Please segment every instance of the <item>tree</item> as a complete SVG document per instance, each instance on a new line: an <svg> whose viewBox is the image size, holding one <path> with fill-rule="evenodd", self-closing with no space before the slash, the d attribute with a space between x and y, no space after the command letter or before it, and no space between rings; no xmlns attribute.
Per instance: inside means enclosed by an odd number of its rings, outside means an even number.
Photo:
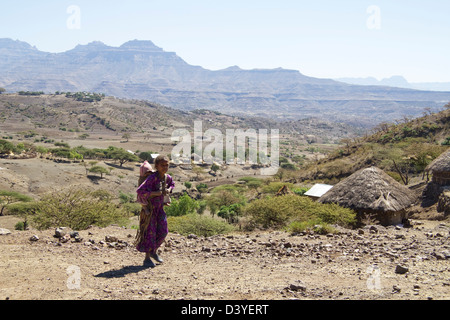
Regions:
<svg viewBox="0 0 450 320"><path fill-rule="evenodd" d="M218 164L214 163L213 163L211 167L211 170L215 172L216 173L220 168L220 166Z"/></svg>
<svg viewBox="0 0 450 320"><path fill-rule="evenodd" d="M222 206L217 214L220 217L226 220L227 220L228 223L233 224L231 223L236 223L239 221L239 217L241 214L241 209L242 205L238 203L234 203L236 204L232 204L229 206Z"/></svg>
<svg viewBox="0 0 450 320"><path fill-rule="evenodd" d="M131 136L130 133L124 133L122 136L122 138L126 140L126 142L128 142Z"/></svg>
<svg viewBox="0 0 450 320"><path fill-rule="evenodd" d="M152 152L151 152L143 151L145 152L140 152L139 155L138 155L140 159L144 161L147 160L149 162L153 161L152 160Z"/></svg>
<svg viewBox="0 0 450 320"><path fill-rule="evenodd" d="M103 174L109 173L107 172L109 171L105 168L100 166L94 166L89 169L89 172L94 173L100 173L101 177L102 178L103 178Z"/></svg>
<svg viewBox="0 0 450 320"><path fill-rule="evenodd" d="M3 216L3 212L6 207L10 204L17 202L29 202L34 199L28 196L15 191L12 191L0 190L0 216Z"/></svg>
<svg viewBox="0 0 450 320"><path fill-rule="evenodd" d="M111 159L119 161L120 165L121 168L125 162L134 161L138 162L139 160L139 158L135 155L123 149L115 149L109 153L109 155Z"/></svg>
<svg viewBox="0 0 450 320"><path fill-rule="evenodd" d="M197 176L197 178L196 176L197 180L199 180L199 176L204 173L204 169L203 168L199 166L195 166L192 170Z"/></svg>
<svg viewBox="0 0 450 320"><path fill-rule="evenodd" d="M1 87L0 88L0 94L1 94L7 90Z"/></svg>

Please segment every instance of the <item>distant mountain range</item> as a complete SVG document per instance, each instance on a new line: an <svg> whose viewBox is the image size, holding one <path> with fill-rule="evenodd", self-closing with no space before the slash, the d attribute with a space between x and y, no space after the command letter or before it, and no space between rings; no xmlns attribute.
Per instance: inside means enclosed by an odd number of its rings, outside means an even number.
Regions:
<svg viewBox="0 0 450 320"><path fill-rule="evenodd" d="M329 79L321 79L306 76L295 70L278 69L263 69L243 70L236 66L216 71L207 70L199 66L190 65L173 52L167 52L150 41L132 40L118 47L107 46L101 42L93 42L86 45L78 45L74 49L60 53L51 53L39 51L27 43L8 39L0 39L0 86L11 92L21 91L70 92L86 91L126 98L147 100L182 110L203 109L217 110L221 112L236 115L251 115L267 117L274 119L298 119L310 117L323 118L363 125L373 125L379 122L398 119L404 116L420 116L426 107L437 111L450 101L450 92L422 91L402 88L374 85L366 86L349 84Z"/></svg>
<svg viewBox="0 0 450 320"><path fill-rule="evenodd" d="M402 76L392 76L392 77L379 80L373 77L359 78L338 78L333 80L344 82L350 84L363 85L377 85L404 88L420 90L439 91L450 91L450 82L436 82L410 83Z"/></svg>

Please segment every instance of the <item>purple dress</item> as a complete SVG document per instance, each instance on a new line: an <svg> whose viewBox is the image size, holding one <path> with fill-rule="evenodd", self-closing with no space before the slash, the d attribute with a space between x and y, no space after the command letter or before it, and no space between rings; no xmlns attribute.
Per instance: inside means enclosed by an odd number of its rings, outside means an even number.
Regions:
<svg viewBox="0 0 450 320"><path fill-rule="evenodd" d="M152 192L161 190L161 181L158 172L150 175L137 189L137 201L142 204L146 205L151 202L153 210L145 239L138 244L137 245L137 250L141 252L148 252L155 253L164 240L168 233L167 218L164 209L164 196L162 195L149 199L150 193ZM166 189L173 188L174 184L172 177L170 175L166 175Z"/></svg>

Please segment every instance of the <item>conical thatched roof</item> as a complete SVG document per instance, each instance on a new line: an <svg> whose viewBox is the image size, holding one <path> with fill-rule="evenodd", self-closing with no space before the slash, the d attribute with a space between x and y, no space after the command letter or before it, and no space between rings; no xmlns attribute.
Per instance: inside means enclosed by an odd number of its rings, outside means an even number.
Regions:
<svg viewBox="0 0 450 320"><path fill-rule="evenodd" d="M438 173L449 172L450 172L450 149L447 150L447 151L442 154L430 163L426 168L426 172Z"/></svg>
<svg viewBox="0 0 450 320"><path fill-rule="evenodd" d="M405 209L414 203L414 198L411 190L399 183L380 169L375 167L369 167L371 168L361 169L337 184L320 198L318 202L325 203L337 203L342 206L356 210L356 211L367 210L378 212L396 212Z"/></svg>

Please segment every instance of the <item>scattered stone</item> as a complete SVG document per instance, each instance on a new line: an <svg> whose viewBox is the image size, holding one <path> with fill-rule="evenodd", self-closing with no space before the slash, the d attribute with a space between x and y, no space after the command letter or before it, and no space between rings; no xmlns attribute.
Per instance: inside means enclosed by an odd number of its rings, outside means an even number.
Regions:
<svg viewBox="0 0 450 320"><path fill-rule="evenodd" d="M295 282L297 283L293 283L289 284L289 286L285 288L286 290L297 291L306 291L306 286L299 280Z"/></svg>
<svg viewBox="0 0 450 320"><path fill-rule="evenodd" d="M108 242L112 242L110 243L117 242L119 241L117 237L111 235L107 235L106 237L105 235L105 241Z"/></svg>
<svg viewBox="0 0 450 320"><path fill-rule="evenodd" d="M54 237L59 238L61 238L65 236L67 232L66 233L66 228L64 227L59 227L55 229L55 232Z"/></svg>
<svg viewBox="0 0 450 320"><path fill-rule="evenodd" d="M449 258L450 257L448 252L441 252L443 253L437 252L433 252L432 255L438 260L445 260Z"/></svg>
<svg viewBox="0 0 450 320"><path fill-rule="evenodd" d="M36 235L34 235L30 237L29 240L34 242L39 240L39 237Z"/></svg>
<svg viewBox="0 0 450 320"><path fill-rule="evenodd" d="M186 237L189 239L198 239L198 236L194 234L190 234Z"/></svg>
<svg viewBox="0 0 450 320"><path fill-rule="evenodd" d="M373 225L369 227L369 231L373 233L378 233L379 230L378 230L377 226Z"/></svg>
<svg viewBox="0 0 450 320"><path fill-rule="evenodd" d="M70 233L70 237L72 238L76 238L79 237L79 233L77 231L73 231Z"/></svg>
<svg viewBox="0 0 450 320"><path fill-rule="evenodd" d="M393 285L393 289L392 293L400 293L401 292L401 288L396 285Z"/></svg>
<svg viewBox="0 0 450 320"><path fill-rule="evenodd" d="M399 265L397 265L395 271L395 273L400 274L404 274L408 272L409 270L409 268L405 266Z"/></svg>
<svg viewBox="0 0 450 320"><path fill-rule="evenodd" d="M68 234L63 235L65 236L59 237L59 239L61 243L65 243L69 241L70 239L70 235Z"/></svg>
<svg viewBox="0 0 450 320"><path fill-rule="evenodd" d="M83 239L80 237L78 236L74 238L74 242L78 242L76 243L82 242Z"/></svg>

